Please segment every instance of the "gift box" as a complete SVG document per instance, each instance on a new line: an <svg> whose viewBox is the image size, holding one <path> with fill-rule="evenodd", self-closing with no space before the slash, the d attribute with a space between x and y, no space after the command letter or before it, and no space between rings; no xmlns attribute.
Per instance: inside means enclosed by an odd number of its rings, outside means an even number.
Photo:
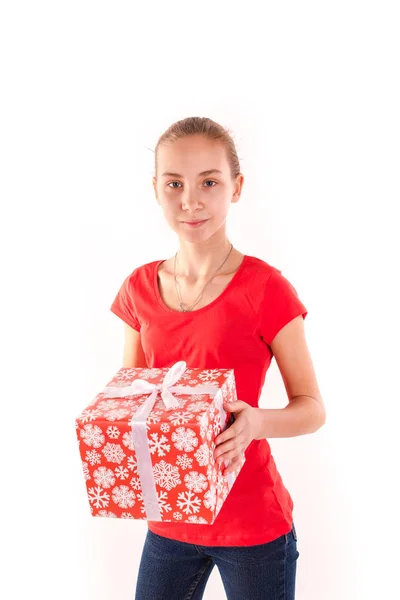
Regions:
<svg viewBox="0 0 400 600"><path fill-rule="evenodd" d="M185 361L179 361L170 368L121 368L107 385L78 417L75 423L90 509L92 516L144 519L162 521L213 524L245 461L244 452L235 470L224 475L214 458L215 438L233 422L233 415L224 411L223 402L237 400L233 369L211 369L187 368Z"/></svg>

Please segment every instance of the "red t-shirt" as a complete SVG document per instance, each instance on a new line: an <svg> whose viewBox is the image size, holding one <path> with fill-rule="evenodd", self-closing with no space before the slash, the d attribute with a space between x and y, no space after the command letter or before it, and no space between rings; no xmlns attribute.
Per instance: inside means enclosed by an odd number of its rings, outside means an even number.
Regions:
<svg viewBox="0 0 400 600"><path fill-rule="evenodd" d="M138 267L126 277L111 306L110 310L130 326L140 332L148 367L153 368L169 367L183 359L189 367L209 369L233 368L238 398L257 408L267 370L273 357L270 345L278 331L296 316L307 316L307 309L300 300L295 289L277 268L256 257L245 255L239 268L221 294L208 305L194 311L182 312L171 309L163 301L157 283L158 266L165 261L157 260ZM246 460L213 524L147 521L149 529L156 534L185 542L210 546L247 546L269 542L291 530L293 502L276 467L267 439L252 441L245 451Z"/></svg>

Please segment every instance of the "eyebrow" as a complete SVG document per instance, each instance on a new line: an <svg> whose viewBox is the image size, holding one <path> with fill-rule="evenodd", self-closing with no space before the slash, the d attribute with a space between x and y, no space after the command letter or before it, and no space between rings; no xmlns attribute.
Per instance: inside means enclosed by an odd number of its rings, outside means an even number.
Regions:
<svg viewBox="0 0 400 600"><path fill-rule="evenodd" d="M206 170L198 174L198 176L205 176L215 173L223 174L222 171L221 171L217 169L208 169L210 170ZM167 176L178 177L182 177L184 176L177 173L171 172L164 172L162 175L162 177Z"/></svg>

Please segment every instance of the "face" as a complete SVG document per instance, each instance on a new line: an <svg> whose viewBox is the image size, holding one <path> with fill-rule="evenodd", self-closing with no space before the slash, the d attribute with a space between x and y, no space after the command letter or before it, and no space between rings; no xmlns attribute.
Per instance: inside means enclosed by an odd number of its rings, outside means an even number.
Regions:
<svg viewBox="0 0 400 600"><path fill-rule="evenodd" d="M157 200L170 227L182 238L195 241L208 238L217 232L223 230L230 204L239 200L244 177L240 173L233 182L224 144L209 140L202 136L190 136L171 143L160 145L157 156L157 167L158 179L153 178L153 184ZM205 221L198 225L188 225L187 221Z"/></svg>

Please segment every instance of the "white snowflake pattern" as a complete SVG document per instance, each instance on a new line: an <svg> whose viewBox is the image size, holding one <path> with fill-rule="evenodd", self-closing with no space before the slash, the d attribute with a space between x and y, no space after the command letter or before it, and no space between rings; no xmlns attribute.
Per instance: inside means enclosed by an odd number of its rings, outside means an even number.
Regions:
<svg viewBox="0 0 400 600"><path fill-rule="evenodd" d="M85 409L81 414L78 419L83 423L90 421L93 421L101 415L101 411L97 409Z"/></svg>
<svg viewBox="0 0 400 600"><path fill-rule="evenodd" d="M129 489L129 487L124 485L120 485L113 488L112 493L112 501L116 504L121 508L128 508L132 507L135 503L135 495L134 491Z"/></svg>
<svg viewBox="0 0 400 600"><path fill-rule="evenodd" d="M137 460L136 455L134 456L130 456L128 457L127 466L129 470L138 472L137 471Z"/></svg>
<svg viewBox="0 0 400 600"><path fill-rule="evenodd" d="M201 501L198 497L197 498L191 490L187 492L182 492L178 494L178 498L176 502L177 506L185 513L187 514L191 513L195 513L199 511L201 505Z"/></svg>
<svg viewBox="0 0 400 600"><path fill-rule="evenodd" d="M122 480L126 479L129 475L129 472L127 468L122 466L119 466L115 468L114 471L116 477Z"/></svg>
<svg viewBox="0 0 400 600"><path fill-rule="evenodd" d="M167 492L161 490L161 491L157 492L158 502L159 509L161 513L165 512L166 513L172 510L171 504L167 503L168 497L168 496Z"/></svg>
<svg viewBox="0 0 400 600"><path fill-rule="evenodd" d="M129 514L131 513L125 513L125 512L120 515L121 518L130 519L134 519L133 515Z"/></svg>
<svg viewBox="0 0 400 600"><path fill-rule="evenodd" d="M208 487L208 483L207 479L204 474L200 473L196 471L192 471L188 473L184 476L185 485L187 489L191 490L197 493L201 493L203 491Z"/></svg>
<svg viewBox="0 0 400 600"><path fill-rule="evenodd" d="M100 510L96 515L98 517L116 518L117 517L113 512L109 511L107 511L103 509L104 510Z"/></svg>
<svg viewBox="0 0 400 600"><path fill-rule="evenodd" d="M92 450L90 451L86 451L86 458L87 462L93 466L93 465L101 463L101 456L96 450Z"/></svg>
<svg viewBox="0 0 400 600"><path fill-rule="evenodd" d="M201 402L206 400L207 399L207 395L205 394L190 394L189 398L191 399L187 401L194 402L192 403L196 406Z"/></svg>
<svg viewBox="0 0 400 600"><path fill-rule="evenodd" d="M226 479L224 476L220 476L219 478L218 476L215 484L217 492L217 495L220 496L222 495L223 491L226 487Z"/></svg>
<svg viewBox="0 0 400 600"><path fill-rule="evenodd" d="M224 501L225 500L229 493L229 486L227 485L223 488L221 496L222 497Z"/></svg>
<svg viewBox="0 0 400 600"><path fill-rule="evenodd" d="M131 487L135 490L141 490L141 486L140 479L139 477L132 477L130 481L130 483Z"/></svg>
<svg viewBox="0 0 400 600"><path fill-rule="evenodd" d="M188 469L192 467L193 459L194 458L190 457L185 453L185 454L177 456L176 464L182 469L180 470L184 470Z"/></svg>
<svg viewBox="0 0 400 600"><path fill-rule="evenodd" d="M174 397L177 401L177 406L167 407L162 400L162 414L165 412L175 411L179 409L185 409L187 402L188 396L186 395L179 394L173 393Z"/></svg>
<svg viewBox="0 0 400 600"><path fill-rule="evenodd" d="M147 419L147 423L150 424L155 424L161 421L161 415L160 412L162 411L153 410L150 414Z"/></svg>
<svg viewBox="0 0 400 600"><path fill-rule="evenodd" d="M204 518L200 516L194 515L190 515L185 522L205 524L209 522Z"/></svg>
<svg viewBox="0 0 400 600"><path fill-rule="evenodd" d="M173 513L173 517L175 521L183 520L182 519L182 513L176 511L176 512Z"/></svg>
<svg viewBox="0 0 400 600"><path fill-rule="evenodd" d="M112 444L108 442L104 447L102 451L107 460L111 462L121 463L126 456L122 448L119 444Z"/></svg>
<svg viewBox="0 0 400 600"><path fill-rule="evenodd" d="M125 367L121 367L121 368L111 381L110 386L122 382L130 381L138 377L139 372L138 368Z"/></svg>
<svg viewBox="0 0 400 600"><path fill-rule="evenodd" d="M200 466L206 466L210 461L210 450L207 444L203 443L194 454L194 456Z"/></svg>
<svg viewBox="0 0 400 600"><path fill-rule="evenodd" d="M119 398L121 407L126 407L130 409L137 407L138 402L137 401L136 397L132 398L123 398L125 399Z"/></svg>
<svg viewBox="0 0 400 600"><path fill-rule="evenodd" d="M165 456L166 452L170 452L170 444L165 442L168 442L168 438L162 434L160 438L158 438L159 434L156 432L150 434L149 445L149 449L152 455L157 451L159 457Z"/></svg>
<svg viewBox="0 0 400 600"><path fill-rule="evenodd" d="M202 400L197 402L189 404L187 408L189 410L193 413L198 413L206 411L209 409L210 403ZM204 395L199 397L204 398Z"/></svg>
<svg viewBox="0 0 400 600"><path fill-rule="evenodd" d="M204 494L204 498L203 502L205 507L211 509L213 509L216 503L217 498L216 495L216 487L214 484L210 484L209 490Z"/></svg>
<svg viewBox="0 0 400 600"><path fill-rule="evenodd" d="M105 437L101 429L96 425L90 424L86 424L82 430L80 431L80 435L86 445L91 446L97 448L101 447L104 443Z"/></svg>
<svg viewBox="0 0 400 600"><path fill-rule="evenodd" d="M206 437L209 442L214 438L216 437L215 433L214 432L214 428L212 423L210 423L207 429L206 433ZM219 434L219 429L218 432Z"/></svg>
<svg viewBox="0 0 400 600"><path fill-rule="evenodd" d="M215 513L217 516L224 502L224 498L220 497L219 497L216 504L215 511Z"/></svg>
<svg viewBox="0 0 400 600"><path fill-rule="evenodd" d="M153 466L154 479L156 484L163 488L166 488L168 491L175 487L181 483L180 475L178 467L174 466L173 465L162 460Z"/></svg>
<svg viewBox="0 0 400 600"><path fill-rule="evenodd" d="M196 415L196 420L200 427L200 437L203 438L206 436L208 425L209 427L209 416L207 412L205 412L200 415Z"/></svg>
<svg viewBox="0 0 400 600"><path fill-rule="evenodd" d="M166 433L170 431L170 425L167 423L162 423L160 426L161 432L162 430L165 434Z"/></svg>
<svg viewBox="0 0 400 600"><path fill-rule="evenodd" d="M178 450L182 450L186 452L192 452L198 444L198 439L194 431L190 428L178 427L175 432L172 432L171 439L174 443L174 445Z"/></svg>
<svg viewBox="0 0 400 600"><path fill-rule="evenodd" d="M156 491L156 502L151 502L149 499L147 503L149 510L158 509L162 513L163 511L168 512L172 510L171 505L166 502L168 498L167 492L162 491ZM145 515L147 510L144 502L142 493L137 494L137 499L143 502L141 506L141 513ZM164 519L164 521L168 521L168 519Z"/></svg>
<svg viewBox="0 0 400 600"><path fill-rule="evenodd" d="M191 413L187 411L188 412L176 412L168 417L169 421L175 426L179 425L184 424L190 421L192 417Z"/></svg>
<svg viewBox="0 0 400 600"><path fill-rule="evenodd" d="M212 431L214 437L215 437L220 433L221 429L221 424L219 418L215 418L211 423Z"/></svg>
<svg viewBox="0 0 400 600"><path fill-rule="evenodd" d="M106 489L112 486L115 482L115 478L114 474L112 470L104 466L100 466L98 469L94 470L93 474L93 478L96 484L101 487Z"/></svg>
<svg viewBox="0 0 400 600"><path fill-rule="evenodd" d="M186 370L182 376L181 377L182 380L187 380L192 378L192 374L193 370L191 369L186 369Z"/></svg>
<svg viewBox="0 0 400 600"><path fill-rule="evenodd" d="M217 478L217 470L215 466L215 464L211 463L207 466L207 480L212 482L212 483L216 484Z"/></svg>
<svg viewBox="0 0 400 600"><path fill-rule="evenodd" d="M140 379L144 379L146 380L151 379L155 379L159 377L164 373L168 372L164 369L158 368L151 368L145 369L145 368L140 370Z"/></svg>
<svg viewBox="0 0 400 600"><path fill-rule="evenodd" d="M118 439L119 435L120 437L120 432L118 428L115 426L109 426L106 431L107 434L109 438L114 439Z"/></svg>
<svg viewBox="0 0 400 600"><path fill-rule="evenodd" d="M219 382L214 380L219 379L221 375L221 371L214 369L210 369L212 370L205 370L199 373L198 375L198 379L202 381L214 383L219 387Z"/></svg>
<svg viewBox="0 0 400 600"><path fill-rule="evenodd" d="M118 408L119 404L119 403L117 399L104 399L98 403L98 408L101 410L105 412L114 409Z"/></svg>
<svg viewBox="0 0 400 600"><path fill-rule="evenodd" d="M104 412L104 417L109 421L123 420L123 419L129 415L130 415L130 410L125 408L118 407L108 411Z"/></svg>
<svg viewBox="0 0 400 600"><path fill-rule="evenodd" d="M83 462L82 465L83 466L84 480L87 481L90 479L90 474L87 462Z"/></svg>
<svg viewBox="0 0 400 600"><path fill-rule="evenodd" d="M107 507L109 503L109 499L110 495L100 487L92 487L88 489L88 494L89 502L97 508L103 507Z"/></svg>
<svg viewBox="0 0 400 600"><path fill-rule="evenodd" d="M134 449L132 433L130 430L129 432L125 432L122 437L122 442L124 446L133 451Z"/></svg>

